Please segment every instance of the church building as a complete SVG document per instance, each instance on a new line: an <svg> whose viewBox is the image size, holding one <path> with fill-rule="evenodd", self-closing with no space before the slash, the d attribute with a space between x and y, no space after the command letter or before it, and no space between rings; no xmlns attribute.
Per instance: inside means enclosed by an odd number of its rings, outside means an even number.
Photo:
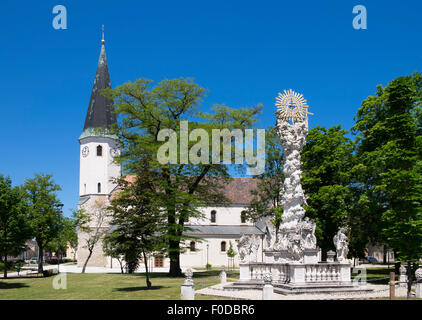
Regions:
<svg viewBox="0 0 422 320"><path fill-rule="evenodd" d="M98 64L88 108L82 133L79 138L80 148L79 208L92 216L90 226L94 232L99 229L103 233L109 231L109 220L102 221L98 212L108 204L117 187L113 180L122 174L120 164L114 163L113 158L120 153L118 140L116 136L109 134L108 128L118 123L112 111L112 102L101 94L102 89L111 88L110 78L106 56L104 36L103 36ZM239 253L232 260L226 255L231 245L237 253L237 244L242 234L258 235L263 243L264 234L263 229L246 220L242 213L251 201L250 191L256 187L256 180L252 178L235 178L225 187L224 194L232 201L230 205L199 208L204 214L204 219L192 219L187 224L191 229L187 235L193 236L199 239L184 243L184 250L180 257L181 267L204 267L208 264L218 266L232 264L239 266ZM119 262L103 254L101 240L95 246L87 266L94 266L112 268L120 268ZM79 230L78 235L79 246L76 254L78 265L82 266L89 254L86 245L87 234ZM168 268L170 264L167 257L156 255L148 263L153 268ZM262 255L261 248L257 255Z"/></svg>

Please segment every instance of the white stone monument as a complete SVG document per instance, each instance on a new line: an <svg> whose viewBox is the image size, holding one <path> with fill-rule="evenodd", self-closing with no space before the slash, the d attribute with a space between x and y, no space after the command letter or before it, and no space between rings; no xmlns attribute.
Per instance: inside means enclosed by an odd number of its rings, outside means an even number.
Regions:
<svg viewBox="0 0 422 320"><path fill-rule="evenodd" d="M407 286L406 281L407 283L407 274L406 276L407 271L406 267L404 265L400 265L402 266L399 269L400 276L399 277L399 286L401 287L405 287Z"/></svg>
<svg viewBox="0 0 422 320"><path fill-rule="evenodd" d="M417 282L416 285L416 298L422 298L422 268L418 268L415 273L415 277Z"/></svg>
<svg viewBox="0 0 422 320"><path fill-rule="evenodd" d="M227 276L225 271L225 267L223 264L221 267L221 271L219 276L220 278L220 283L223 284L227 283Z"/></svg>
<svg viewBox="0 0 422 320"><path fill-rule="evenodd" d="M194 282L193 282L192 278L193 274L192 269L188 268L185 272L186 279L185 280L181 287L181 300L194 300L195 298Z"/></svg>
<svg viewBox="0 0 422 320"><path fill-rule="evenodd" d="M272 275L270 272L268 272L263 275L264 285L262 293L262 300L274 300L274 288L272 285Z"/></svg>
<svg viewBox="0 0 422 320"><path fill-rule="evenodd" d="M270 295L270 285L274 292L286 294L293 293L303 293L307 290L314 292L321 292L363 291L362 287L354 286L351 280L351 265L347 259L348 245L345 229L341 229L333 239L337 254L337 261L332 260L325 262L319 261L317 243L315 235L316 224L305 216L303 205L306 205L306 198L301 185L301 151L305 144L308 130L308 105L302 95L290 90L277 96L276 131L280 138L284 153L283 173L285 178L283 187L284 191L282 197L283 213L281 223L277 231L269 218L266 223L266 241L267 247L263 250L264 256L264 261L258 262L255 253L259 244L252 236L242 235L238 245L240 260L240 281L230 285L230 289L263 288L263 300Z"/></svg>

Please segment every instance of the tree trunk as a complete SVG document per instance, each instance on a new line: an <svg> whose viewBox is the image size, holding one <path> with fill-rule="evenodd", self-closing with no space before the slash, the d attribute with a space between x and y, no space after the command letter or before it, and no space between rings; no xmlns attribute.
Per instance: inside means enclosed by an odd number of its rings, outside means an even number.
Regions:
<svg viewBox="0 0 422 320"><path fill-rule="evenodd" d="M38 260L38 273L43 273L43 256L44 254L43 250L43 246L42 244L38 244L39 249Z"/></svg>
<svg viewBox="0 0 422 320"><path fill-rule="evenodd" d="M143 258L144 256L144 261L146 272L146 280L147 288L150 289L151 287L151 283L149 279L148 263L147 258L145 252L144 248L143 250L142 248Z"/></svg>
<svg viewBox="0 0 422 320"><path fill-rule="evenodd" d="M124 274L123 261L121 259L117 259L119 263L121 269L121 273Z"/></svg>
<svg viewBox="0 0 422 320"><path fill-rule="evenodd" d="M89 250L89 254L83 266L82 271L81 273L85 273L85 272L88 262L92 255L93 250L91 250L93 249Z"/></svg>
<svg viewBox="0 0 422 320"><path fill-rule="evenodd" d="M172 277L182 277L183 275L181 271L180 264L180 258L179 241L170 240L169 243L169 249L170 265L169 276Z"/></svg>
<svg viewBox="0 0 422 320"><path fill-rule="evenodd" d="M387 247L385 244L383 247L383 264L386 264L387 262Z"/></svg>
<svg viewBox="0 0 422 320"><path fill-rule="evenodd" d="M4 277L6 280L7 276L7 263L8 265L7 256L7 252L5 253L4 266Z"/></svg>

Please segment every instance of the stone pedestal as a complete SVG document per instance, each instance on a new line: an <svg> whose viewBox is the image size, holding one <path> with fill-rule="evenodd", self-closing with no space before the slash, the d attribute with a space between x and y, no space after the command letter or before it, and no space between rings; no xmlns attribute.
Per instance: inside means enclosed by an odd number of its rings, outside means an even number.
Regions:
<svg viewBox="0 0 422 320"><path fill-rule="evenodd" d="M334 262L335 257L336 253L335 252L330 250L330 251L327 252L327 262Z"/></svg>
<svg viewBox="0 0 422 320"><path fill-rule="evenodd" d="M305 249L304 254L304 263L307 264L314 264L318 263L318 250L316 249Z"/></svg>
<svg viewBox="0 0 422 320"><path fill-rule="evenodd" d="M351 267L350 263L340 263L340 281L343 282L350 282L351 280Z"/></svg>
<svg viewBox="0 0 422 320"><path fill-rule="evenodd" d="M416 296L414 297L418 298L422 298L422 283L417 283L416 286Z"/></svg>
<svg viewBox="0 0 422 320"><path fill-rule="evenodd" d="M407 271L406 267L402 265L399 270L400 273L399 280L400 283L399 284L400 287L405 287L408 285L404 282L407 282L407 277L406 273Z"/></svg>
<svg viewBox="0 0 422 320"><path fill-rule="evenodd" d="M192 269L191 270L190 268L185 271L186 279L184 283L182 284L181 289L181 300L194 300L195 298L194 282L193 282L192 278L193 274Z"/></svg>
<svg viewBox="0 0 422 320"><path fill-rule="evenodd" d="M181 300L194 300L195 298L195 292L193 283L184 283L181 287Z"/></svg>
<svg viewBox="0 0 422 320"><path fill-rule="evenodd" d="M268 284L264 285L262 293L262 300L274 300L274 287L272 286L273 285Z"/></svg>
<svg viewBox="0 0 422 320"><path fill-rule="evenodd" d="M418 268L415 273L415 277L417 282L416 285L416 298L422 298L422 268Z"/></svg>
<svg viewBox="0 0 422 320"><path fill-rule="evenodd" d="M227 276L225 271L223 271L225 270L221 271L220 276L220 283L224 284L227 283Z"/></svg>
<svg viewBox="0 0 422 320"><path fill-rule="evenodd" d="M290 269L290 283L294 285L295 284L301 284L305 283L305 265L298 263L292 263L289 265Z"/></svg>
<svg viewBox="0 0 422 320"><path fill-rule="evenodd" d="M240 263L239 266L240 271L240 275L239 280L242 281L247 281L251 280L251 278L249 268L249 264L244 263Z"/></svg>

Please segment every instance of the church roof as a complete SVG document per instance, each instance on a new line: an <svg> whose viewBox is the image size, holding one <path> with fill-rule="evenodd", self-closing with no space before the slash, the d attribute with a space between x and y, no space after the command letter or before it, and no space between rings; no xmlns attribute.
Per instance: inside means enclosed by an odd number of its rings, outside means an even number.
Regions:
<svg viewBox="0 0 422 320"><path fill-rule="evenodd" d="M256 189L258 185L258 179L249 177L232 177L231 181L223 186L222 192L225 197L229 199L232 205L240 205L245 206L249 205L253 198L254 197L251 193L251 191ZM131 183L135 182L136 175L125 175L125 180ZM112 197L120 192L120 190L117 186L111 193Z"/></svg>
<svg viewBox="0 0 422 320"><path fill-rule="evenodd" d="M193 235L197 236L202 235L232 235L249 234L262 235L265 233L256 226L250 226L228 225L187 225L186 228L189 228L184 233L187 235Z"/></svg>
<svg viewBox="0 0 422 320"><path fill-rule="evenodd" d="M112 110L113 101L103 96L102 89L111 88L111 84L105 50L104 39L103 39L95 78L88 108L83 129L83 132L80 138L96 135L107 136L106 131L103 131L104 134L99 134L97 129L103 129L107 130L112 125L116 123L116 117Z"/></svg>

